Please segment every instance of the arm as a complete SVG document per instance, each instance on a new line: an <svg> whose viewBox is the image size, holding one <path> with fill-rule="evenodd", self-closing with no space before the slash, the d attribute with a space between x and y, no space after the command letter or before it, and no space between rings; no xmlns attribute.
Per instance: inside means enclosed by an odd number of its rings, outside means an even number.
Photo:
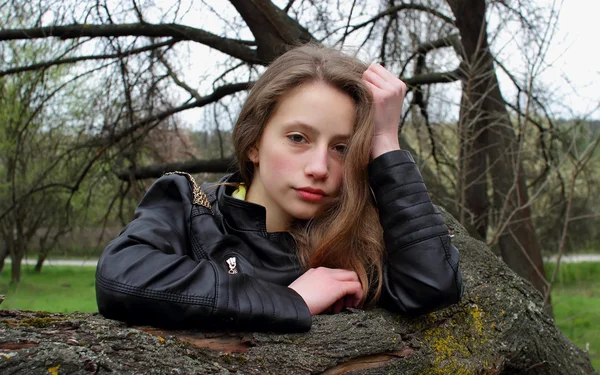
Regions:
<svg viewBox="0 0 600 375"><path fill-rule="evenodd" d="M458 302L462 294L462 281L458 266L458 250L451 245L447 228L440 213L434 208L420 173L410 153L400 150L398 139L398 129L403 101L406 93L406 85L382 66L374 63L364 72L363 77L373 96L374 113L374 130L371 153L373 160L369 166L369 180L376 200L383 229L386 249L386 260L384 264L383 285L380 303L388 309L408 314L422 314Z"/></svg>
<svg viewBox="0 0 600 375"><path fill-rule="evenodd" d="M311 315L302 298L292 289L240 273L235 275L228 274L224 268L207 259L192 255L190 225L192 210L192 193L187 179L183 176L172 175L162 177L153 184L136 210L134 219L115 240L108 244L99 261L96 276L96 288L98 308L102 315L135 324L147 324L166 327L199 327L283 331L305 331L311 328ZM232 250L245 245L238 237L224 234L222 245Z"/></svg>
<svg viewBox="0 0 600 375"><path fill-rule="evenodd" d="M462 280L458 265L458 250L451 244L448 231L442 216L432 203L420 173L410 153L406 151L397 150L383 154L369 164L369 177L379 211L381 224L383 228L387 259L384 265L383 287L380 304L390 310L412 315L424 313L439 309L458 302L462 294Z"/></svg>

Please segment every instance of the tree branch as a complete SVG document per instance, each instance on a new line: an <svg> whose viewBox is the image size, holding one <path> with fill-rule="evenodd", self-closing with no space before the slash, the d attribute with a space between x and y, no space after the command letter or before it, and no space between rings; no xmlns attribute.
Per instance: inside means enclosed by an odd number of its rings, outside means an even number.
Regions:
<svg viewBox="0 0 600 375"><path fill-rule="evenodd" d="M110 37L133 36L160 37L169 37L201 43L231 56L250 63L262 63L254 50L248 48L248 42L240 40L222 37L211 33L204 30L177 24L140 24L110 24L106 25L90 24L77 24L61 26L50 26L27 29L16 29L0 30L0 41L11 40L44 39L42 38L57 37L63 39L74 39L82 37Z"/></svg>
<svg viewBox="0 0 600 375"><path fill-rule="evenodd" d="M357 30L366 26L371 23L375 22L382 18L387 16L398 12L404 10L416 10L425 12L430 14L452 25L455 25L455 20L448 16L432 8L418 4L414 4L404 3L397 6L391 7L381 12L370 19L359 24L353 25L351 29L348 33L349 34ZM340 30L342 28L338 28L336 31Z"/></svg>
<svg viewBox="0 0 600 375"><path fill-rule="evenodd" d="M439 83L447 83L454 82L460 80L462 74L460 68L454 69L456 70L445 72L434 72L421 75L415 76L408 78L401 78L404 83L408 86L412 86L425 85Z"/></svg>
<svg viewBox="0 0 600 375"><path fill-rule="evenodd" d="M230 158L225 159L199 160L191 160L187 161L147 166L127 171L121 171L116 173L116 175L119 179L124 181L157 178L168 172L177 171L184 171L192 174L203 173L226 173L234 168L234 159Z"/></svg>
<svg viewBox="0 0 600 375"><path fill-rule="evenodd" d="M0 77L12 74L41 69L59 65L76 63L81 61L111 59L121 58L149 51L167 46L171 46L181 40L175 39L171 39L166 41L123 52L123 53L81 56L44 62L21 67L12 68L0 72Z"/></svg>
<svg viewBox="0 0 600 375"><path fill-rule="evenodd" d="M116 143L125 137L154 122L159 122L177 113L188 109L201 107L215 102L228 95L248 89L254 82L244 82L221 86L214 90L211 94L201 97L199 100L179 106L141 120L125 129L119 133L105 137L92 143L93 146L101 147Z"/></svg>

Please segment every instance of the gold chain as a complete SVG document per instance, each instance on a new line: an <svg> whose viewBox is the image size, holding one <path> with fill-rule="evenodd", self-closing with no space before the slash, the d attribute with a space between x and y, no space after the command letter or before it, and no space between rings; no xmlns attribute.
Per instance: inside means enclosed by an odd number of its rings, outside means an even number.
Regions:
<svg viewBox="0 0 600 375"><path fill-rule="evenodd" d="M202 189L198 185L192 175L186 172L178 171L172 171L174 172L169 172L164 175L170 175L175 174L182 175L187 177L192 186L193 192L193 204L202 206L208 209L212 212L212 209L209 201L206 195Z"/></svg>

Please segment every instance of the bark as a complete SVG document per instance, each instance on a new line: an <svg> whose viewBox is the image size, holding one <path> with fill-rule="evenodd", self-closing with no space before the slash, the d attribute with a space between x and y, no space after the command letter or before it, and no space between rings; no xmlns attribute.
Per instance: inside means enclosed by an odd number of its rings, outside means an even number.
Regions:
<svg viewBox="0 0 600 375"><path fill-rule="evenodd" d="M8 255L8 249L6 243L6 241L1 241L0 239L0 243L2 243L2 245L0 247L0 271L1 273L4 268L6 258Z"/></svg>
<svg viewBox="0 0 600 375"><path fill-rule="evenodd" d="M17 284L20 282L21 270L21 264L23 256L17 252L11 252L11 283L13 284Z"/></svg>
<svg viewBox="0 0 600 375"><path fill-rule="evenodd" d="M131 327L119 322L104 319L97 314L54 314L41 312L0 310L0 373L33 375L54 373L63 374L302 374L548 374L596 374L586 353L565 338L542 308L542 296L529 283L518 276L488 250L485 244L467 236L463 227L441 209L449 225L455 228L454 244L461 250L462 270L467 292L460 304L438 312L415 318L402 317L380 309L347 311L340 314L314 317L312 331L300 334L238 333L234 332L168 331L146 327Z"/></svg>
<svg viewBox="0 0 600 375"><path fill-rule="evenodd" d="M460 164L458 182L459 202L460 222L464 224L470 223L481 239L486 239L489 220L490 201L488 195L487 173L488 167L486 148L487 142L487 135L486 128L489 123L481 118L477 107L473 106L468 97L469 84L467 80L464 84L463 96L461 100L460 117L458 128L460 141L459 160Z"/></svg>
<svg viewBox="0 0 600 375"><path fill-rule="evenodd" d="M41 273L41 272L43 265L43 264L47 257L47 253L40 253L38 256L38 257L34 270L35 273Z"/></svg>
<svg viewBox="0 0 600 375"><path fill-rule="evenodd" d="M50 26L27 29L14 29L0 30L0 41L31 39L43 39L51 37L56 37L62 39L76 39L86 37L94 38L103 37L144 36L153 38L162 37L168 37L197 42L249 63L261 63L256 54L244 41L222 37L200 29L178 24L162 24L137 23L133 24L77 24L58 26Z"/></svg>
<svg viewBox="0 0 600 375"><path fill-rule="evenodd" d="M519 153L518 141L498 85L493 56L490 51L487 37L485 16L486 8L486 0L447 0L456 18L456 25L459 30L465 59L468 66L467 81L463 91L463 105L468 107L462 122L472 128L469 132L471 136L463 137L471 143L464 147L470 156L466 164L466 175L478 178L489 169L493 191L493 204L499 224L508 223L501 232L498 242L503 260L518 274L531 282L540 292L545 293L547 286L545 279L540 245L532 222L530 209L526 205L529 199ZM471 195L465 202L469 210L477 215L475 222L479 223L479 231L483 231L483 226L488 219L487 198L483 198L485 182L476 179L467 193Z"/></svg>
<svg viewBox="0 0 600 375"><path fill-rule="evenodd" d="M243 19L246 24L250 29L256 41L257 49L257 53L262 64L266 65L285 52L291 46L306 43L314 39L307 29L276 6L269 0L255 0L251 1L243 0L229 0Z"/></svg>
<svg viewBox="0 0 600 375"><path fill-rule="evenodd" d="M191 174L204 173L226 173L235 165L233 159L215 159L213 160L194 160L182 162L154 165L147 166L138 168L129 172L123 171L118 173L117 177L123 181L154 178L158 178L167 172L178 171L184 171Z"/></svg>

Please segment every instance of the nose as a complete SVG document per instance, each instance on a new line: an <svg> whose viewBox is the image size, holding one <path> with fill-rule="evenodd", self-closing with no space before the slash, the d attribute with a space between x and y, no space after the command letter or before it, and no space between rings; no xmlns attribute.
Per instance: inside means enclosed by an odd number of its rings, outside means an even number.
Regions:
<svg viewBox="0 0 600 375"><path fill-rule="evenodd" d="M327 147L320 147L314 149L310 155L306 165L305 171L307 175L312 177L315 179L322 180L328 178L329 168L329 153Z"/></svg>

